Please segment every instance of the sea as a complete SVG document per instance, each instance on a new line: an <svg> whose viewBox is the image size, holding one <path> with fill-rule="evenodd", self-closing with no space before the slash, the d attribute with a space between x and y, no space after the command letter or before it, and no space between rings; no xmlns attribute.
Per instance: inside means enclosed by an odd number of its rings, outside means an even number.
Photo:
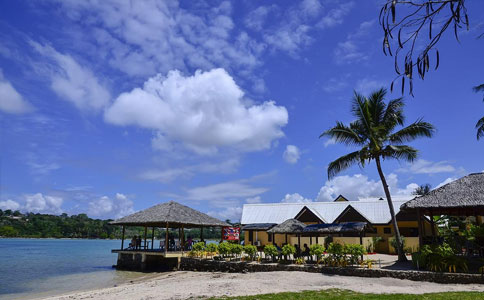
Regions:
<svg viewBox="0 0 484 300"><path fill-rule="evenodd" d="M116 264L117 254L111 254L111 249L120 249L121 240L92 240L70 239L0 239L0 299L30 299L58 295L76 291L89 290L99 288L110 287L131 281L136 282L156 275L137 272L119 271L112 267ZM125 241L126 246L130 241Z"/></svg>

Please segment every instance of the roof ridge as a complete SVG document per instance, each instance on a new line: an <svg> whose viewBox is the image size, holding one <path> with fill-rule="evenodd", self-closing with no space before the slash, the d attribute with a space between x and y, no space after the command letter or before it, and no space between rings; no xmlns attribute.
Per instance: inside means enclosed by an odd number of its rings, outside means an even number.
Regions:
<svg viewBox="0 0 484 300"><path fill-rule="evenodd" d="M245 206L260 206L279 205L301 205L305 206L313 204L325 204L344 205L348 205L352 203L387 203L387 201L382 200L374 201L376 200L370 201L351 200L349 201L343 201L339 202L329 201L323 201L303 202L299 202L287 203L281 202L259 203L247 203L242 205ZM392 202L407 202L411 200L413 199L403 200L396 200L392 199Z"/></svg>

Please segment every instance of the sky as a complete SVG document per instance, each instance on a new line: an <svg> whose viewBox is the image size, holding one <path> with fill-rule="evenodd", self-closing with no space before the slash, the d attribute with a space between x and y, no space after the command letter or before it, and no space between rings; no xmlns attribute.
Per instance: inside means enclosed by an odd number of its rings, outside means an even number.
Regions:
<svg viewBox="0 0 484 300"><path fill-rule="evenodd" d="M382 30L377 21L382 0L356 1L320 0L290 1L94 1L0 1L0 208L54 214L86 213L92 218L117 218L165 201L174 200L222 219L239 220L243 205L249 203L331 201L341 194L350 200L384 196L375 164L350 168L329 181L326 172L330 162L353 149L318 136L337 122L351 123L350 105L354 91L367 95L380 87L388 88L395 75L392 58L382 53ZM439 42L440 64L438 71L431 71L424 80L414 80L414 97L405 93L407 124L421 118L435 125L438 130L433 138L416 140L410 144L420 150L418 159L413 163L384 160L383 167L393 195L409 195L418 185L427 183L435 187L468 174L484 171L484 141L477 141L474 125L484 114L483 95L472 92L472 87L483 82L484 40L476 38L484 31L483 1L467 1L471 29L460 31L460 43L448 31ZM397 89L387 99L399 98L402 93Z"/></svg>

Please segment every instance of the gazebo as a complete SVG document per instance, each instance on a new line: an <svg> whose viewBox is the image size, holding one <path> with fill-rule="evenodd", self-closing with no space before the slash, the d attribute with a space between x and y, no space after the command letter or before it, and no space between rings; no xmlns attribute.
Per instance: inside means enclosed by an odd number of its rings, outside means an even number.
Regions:
<svg viewBox="0 0 484 300"><path fill-rule="evenodd" d="M480 218L484 215L484 173L473 173L437 188L422 196L417 197L405 203L401 207L401 211L405 211L409 212L416 211L418 218L419 242L421 247L423 243L422 236L424 228L422 225L422 220L424 216L429 216L432 224L432 235L435 236L435 227L433 223L433 216L443 215L460 216L475 216L478 223Z"/></svg>
<svg viewBox="0 0 484 300"><path fill-rule="evenodd" d="M306 226L307 225L295 219L288 219L282 223L275 226L268 230L267 231L268 234L272 234L273 238L272 237L273 243L274 245L275 243L275 234L285 234L285 243L288 244L288 234L297 234L298 238L298 243L300 247L300 242L299 235L303 230Z"/></svg>
<svg viewBox="0 0 484 300"><path fill-rule="evenodd" d="M161 256L165 258L179 258L183 256L184 242L184 228L201 228L201 240L203 240L203 227L221 227L230 226L229 224L207 215L201 212L171 200L170 202L162 203L111 222L110 225L122 225L122 231L121 249L112 250L112 253L118 253L118 267L126 267L133 268L133 260L135 260L135 253L140 255L141 270L146 268L145 263L154 259L147 256ZM144 245L139 249L124 248L125 230L127 226L139 226L144 227ZM169 230L174 228L178 229L181 243L180 251L173 251L169 252ZM155 228L161 228L165 229L165 239L164 250L154 248L154 234ZM147 241L147 230L150 226L151 230L151 247L149 247L150 241ZM134 268L137 269L136 262Z"/></svg>

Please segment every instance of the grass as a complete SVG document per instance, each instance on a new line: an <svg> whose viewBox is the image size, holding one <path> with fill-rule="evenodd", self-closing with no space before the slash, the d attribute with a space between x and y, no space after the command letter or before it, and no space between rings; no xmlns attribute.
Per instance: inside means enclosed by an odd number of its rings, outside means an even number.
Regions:
<svg viewBox="0 0 484 300"><path fill-rule="evenodd" d="M383 299L400 300L412 300L416 299L429 300L453 300L457 299L462 300L469 300L484 299L484 293L478 292L456 292L434 293L422 294L418 295L412 294L365 294L346 290L332 289L316 291L290 292L249 296L235 297L209 298L213 300L220 299L254 300L285 300L289 299L300 300L331 300L335 299L360 300L379 300Z"/></svg>

